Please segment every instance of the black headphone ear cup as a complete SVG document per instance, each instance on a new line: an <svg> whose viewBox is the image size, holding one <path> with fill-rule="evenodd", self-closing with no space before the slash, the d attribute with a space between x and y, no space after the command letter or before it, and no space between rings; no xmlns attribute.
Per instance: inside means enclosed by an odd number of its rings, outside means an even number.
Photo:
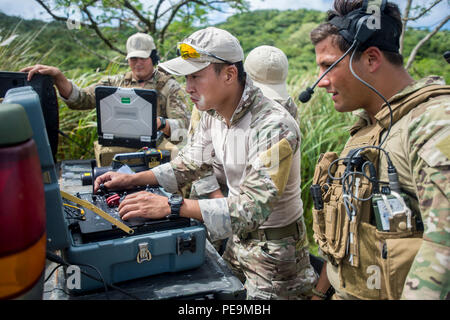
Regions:
<svg viewBox="0 0 450 320"><path fill-rule="evenodd" d="M152 50L150 57L152 61L153 65L157 65L159 63L160 59L160 58L156 50L154 50L156 49Z"/></svg>

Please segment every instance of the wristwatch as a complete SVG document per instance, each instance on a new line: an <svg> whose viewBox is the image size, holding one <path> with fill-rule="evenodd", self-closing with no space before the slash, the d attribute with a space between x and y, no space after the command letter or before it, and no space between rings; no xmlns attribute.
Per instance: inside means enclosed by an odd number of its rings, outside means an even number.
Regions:
<svg viewBox="0 0 450 320"><path fill-rule="evenodd" d="M171 209L171 215L170 213L167 217L170 219L174 219L179 217L180 215L180 209L184 201L182 196L176 194L172 194L168 199L168 204L170 205Z"/></svg>
<svg viewBox="0 0 450 320"><path fill-rule="evenodd" d="M156 129L159 131L165 128L166 126L166 120L165 118L160 116L159 118L160 120L160 126Z"/></svg>

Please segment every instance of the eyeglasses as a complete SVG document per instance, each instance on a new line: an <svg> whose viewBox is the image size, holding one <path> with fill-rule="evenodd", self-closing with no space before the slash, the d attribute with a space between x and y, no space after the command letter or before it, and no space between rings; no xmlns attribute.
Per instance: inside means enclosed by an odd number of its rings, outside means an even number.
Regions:
<svg viewBox="0 0 450 320"><path fill-rule="evenodd" d="M196 58L200 58L201 54L209 56L224 62L228 64L233 64L233 63L217 56L209 52L199 49L197 49L190 45L185 43L179 43L177 47L180 55L182 59L187 60L185 59Z"/></svg>

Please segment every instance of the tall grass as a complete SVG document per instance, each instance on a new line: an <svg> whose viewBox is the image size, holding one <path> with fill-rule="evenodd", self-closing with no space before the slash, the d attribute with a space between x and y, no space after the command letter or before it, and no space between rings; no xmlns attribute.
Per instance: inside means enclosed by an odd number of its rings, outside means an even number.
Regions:
<svg viewBox="0 0 450 320"><path fill-rule="evenodd" d="M340 113L335 111L333 102L327 92L322 89L316 88L314 94L309 102L305 104L298 102L298 119L302 137L301 150L301 192L303 204L305 222L308 232L308 237L310 244L310 249L312 253L317 254L317 247L313 241L312 222L312 199L310 193L310 188L314 173L314 169L320 154L329 151L340 152L349 136L348 130L355 120L353 115L349 113ZM288 84L288 90L292 97L297 97L304 89L312 84L316 79L315 75L310 74L292 78Z"/></svg>
<svg viewBox="0 0 450 320"><path fill-rule="evenodd" d="M18 29L21 23L20 21L15 27L10 30L4 30L0 29L0 70L5 71L17 71L24 67L24 66L34 64L45 60L53 51L55 47L51 47L45 54L38 54L33 48L36 39L46 27L48 25L43 25L43 27L34 32L22 34L18 33Z"/></svg>

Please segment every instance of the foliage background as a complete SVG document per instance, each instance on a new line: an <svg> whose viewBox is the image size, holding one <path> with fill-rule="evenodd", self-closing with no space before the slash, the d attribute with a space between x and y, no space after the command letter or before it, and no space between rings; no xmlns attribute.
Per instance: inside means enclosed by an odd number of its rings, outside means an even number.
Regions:
<svg viewBox="0 0 450 320"><path fill-rule="evenodd" d="M127 70L126 59L106 47L91 30L85 28L69 30L63 22L46 23L39 20L23 20L0 13L0 71L17 71L26 66L38 63L51 65L59 67L65 75L81 87L97 82L103 76L116 74ZM298 97L299 93L315 81L317 73L315 63L314 48L309 39L309 32L324 19L325 13L318 11L301 9L284 11L272 10L261 10L236 14L217 26L226 29L239 39L246 55L255 47L261 45L272 45L284 50L289 60L288 91L292 97ZM309 191L316 161L320 153L330 150L340 152L348 136L347 129L354 120L351 114L341 114L335 111L330 97L322 90L316 90L315 96L306 104L299 104L299 124L302 134L302 196L312 253L316 253L317 249L313 242L312 235L311 201ZM61 137L57 156L57 160L74 159L88 159L94 156L92 145L97 138L95 110L87 111L76 111L68 109L64 102L60 101L60 128L70 139ZM450 48L449 31L444 30L439 32L421 48L410 71L412 76L417 79L429 74L435 74L443 76L448 84L450 80L450 65L442 58L442 54ZM196 30L188 21L175 21L171 25L164 45L158 49L163 61L176 56L176 43ZM116 45L125 50L126 39L137 31L126 27L107 28L104 32L114 34ZM406 34L404 56L407 57L416 43L426 34L428 30L418 30L409 28ZM180 77L179 82L184 83L184 79Z"/></svg>

